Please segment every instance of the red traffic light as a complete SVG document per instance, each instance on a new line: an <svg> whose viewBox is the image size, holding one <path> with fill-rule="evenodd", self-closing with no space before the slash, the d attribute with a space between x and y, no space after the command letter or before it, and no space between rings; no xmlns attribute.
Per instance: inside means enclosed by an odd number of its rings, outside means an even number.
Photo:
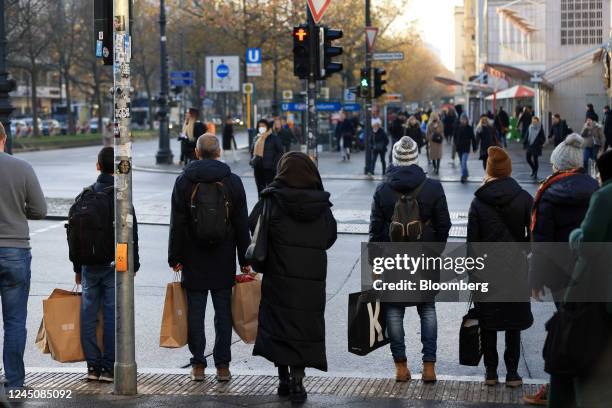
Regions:
<svg viewBox="0 0 612 408"><path fill-rule="evenodd" d="M308 34L306 30L304 28L300 27L295 29L294 30L294 36L297 37L297 38L299 42L303 42Z"/></svg>

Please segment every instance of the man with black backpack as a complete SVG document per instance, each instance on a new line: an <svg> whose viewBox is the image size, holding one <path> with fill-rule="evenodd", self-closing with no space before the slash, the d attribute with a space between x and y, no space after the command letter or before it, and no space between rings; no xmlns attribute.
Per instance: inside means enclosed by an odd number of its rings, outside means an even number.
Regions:
<svg viewBox="0 0 612 408"><path fill-rule="evenodd" d="M88 367L87 379L93 381L114 382L115 340L115 274L114 261L115 257L114 210L114 147L104 147L99 151L96 167L100 173L95 183L87 187L77 197L69 212L68 221L66 225L70 259L73 264L75 275L75 283L82 286L81 321L81 341ZM139 271L138 231L136 217L133 211L134 257L134 271ZM103 333L103 348L97 344L96 327L100 308L102 309L104 326Z"/></svg>
<svg viewBox="0 0 612 408"><path fill-rule="evenodd" d="M219 160L221 153L219 142L215 135L206 134L198 138L195 153L197 160L188 164L176 181L172 195L168 263L175 272L182 271L182 286L186 289L188 306L188 346L193 356L191 360L192 370L191 377L192 381L203 381L207 362L204 354L206 343L204 322L207 299L210 290L215 312L215 343L213 355L218 381L229 381L230 375L232 322L231 309L231 295L236 273L236 255L243 273L251 271L245 259L245 253L250 242L246 197L241 179L230 171L229 166Z"/></svg>
<svg viewBox="0 0 612 408"><path fill-rule="evenodd" d="M445 193L439 181L427 178L425 172L418 165L418 144L408 136L403 136L393 147L392 166L387 173L385 179L377 188L374 195L371 212L369 242L403 242L446 243L451 226ZM411 376L407 363L403 324L406 305L399 303L386 303L386 313L387 331L391 342L390 346L396 369L396 381L402 382L410 380ZM437 344L437 322L435 304L431 298L416 305L421 322L421 339L423 346L423 381L432 382L436 380L435 367Z"/></svg>

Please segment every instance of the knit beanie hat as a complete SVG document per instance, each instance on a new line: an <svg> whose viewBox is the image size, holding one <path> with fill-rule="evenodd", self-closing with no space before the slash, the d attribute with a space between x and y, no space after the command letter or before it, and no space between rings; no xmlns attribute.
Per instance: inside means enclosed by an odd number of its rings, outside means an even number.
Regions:
<svg viewBox="0 0 612 408"><path fill-rule="evenodd" d="M512 163L510 158L504 149L496 146L492 146L487 149L488 156L486 168L486 173L488 177L494 178L498 178L509 177L512 172Z"/></svg>
<svg viewBox="0 0 612 408"><path fill-rule="evenodd" d="M409 166L417 163L418 155L418 147L416 142L411 138L407 136L403 136L400 140L393 145L393 150L392 157L393 165L398 166Z"/></svg>
<svg viewBox="0 0 612 408"><path fill-rule="evenodd" d="M561 143L554 149L551 155L550 161L556 171L565 171L584 166L583 165L583 146L584 140L578 133L572 133Z"/></svg>

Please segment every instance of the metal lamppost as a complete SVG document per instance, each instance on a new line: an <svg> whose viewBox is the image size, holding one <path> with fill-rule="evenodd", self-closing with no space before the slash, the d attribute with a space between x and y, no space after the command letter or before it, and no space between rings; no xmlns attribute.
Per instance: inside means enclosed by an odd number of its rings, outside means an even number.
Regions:
<svg viewBox="0 0 612 408"><path fill-rule="evenodd" d="M159 122L159 148L156 157L156 164L172 164L173 160L173 155L170 148L168 114L168 67L166 43L166 21L165 4L164 0L160 0L160 17L159 21L160 33L160 83L161 87L158 102L159 108L157 114Z"/></svg>
<svg viewBox="0 0 612 408"><path fill-rule="evenodd" d="M0 121L4 126L7 136L7 143L5 148L7 153L12 154L12 136L10 130L10 115L14 109L10 101L9 92L13 91L16 87L16 83L13 79L9 79L9 75L6 66L6 44L7 44L5 28L5 0L0 0Z"/></svg>

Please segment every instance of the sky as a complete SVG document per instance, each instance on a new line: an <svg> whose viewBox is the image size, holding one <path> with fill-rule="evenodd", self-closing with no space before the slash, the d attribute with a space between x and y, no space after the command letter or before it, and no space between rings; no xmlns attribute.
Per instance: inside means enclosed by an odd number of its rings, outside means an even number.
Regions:
<svg viewBox="0 0 612 408"><path fill-rule="evenodd" d="M454 19L453 15L455 6L463 4L463 0L411 0L410 4L401 17L399 17L392 28L394 30L399 29L407 22L414 20L417 28L421 34L424 42L431 45L434 49L438 51L442 62L449 70L454 71Z"/></svg>

